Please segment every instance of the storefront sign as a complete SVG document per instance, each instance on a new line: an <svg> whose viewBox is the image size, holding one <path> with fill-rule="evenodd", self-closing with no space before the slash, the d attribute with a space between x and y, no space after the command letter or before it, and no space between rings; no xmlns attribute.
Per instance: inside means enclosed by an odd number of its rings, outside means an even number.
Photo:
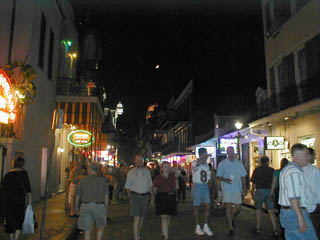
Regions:
<svg viewBox="0 0 320 240"><path fill-rule="evenodd" d="M68 135L68 139L69 143L75 146L82 147L86 147L91 145L94 139L92 136L92 133L84 130L75 130L77 131L73 131Z"/></svg>
<svg viewBox="0 0 320 240"><path fill-rule="evenodd" d="M1 69L0 70L0 123L8 124L9 122L13 123L16 117L15 110L15 104L13 91L10 80L6 73Z"/></svg>
<svg viewBox="0 0 320 240"><path fill-rule="evenodd" d="M229 147L233 147L234 148L234 152L236 153L238 148L238 142L237 138L220 138L219 141L219 152L222 153L226 153L227 148Z"/></svg>
<svg viewBox="0 0 320 240"><path fill-rule="evenodd" d="M265 140L266 150L284 150L285 148L285 142L284 137L265 137Z"/></svg>

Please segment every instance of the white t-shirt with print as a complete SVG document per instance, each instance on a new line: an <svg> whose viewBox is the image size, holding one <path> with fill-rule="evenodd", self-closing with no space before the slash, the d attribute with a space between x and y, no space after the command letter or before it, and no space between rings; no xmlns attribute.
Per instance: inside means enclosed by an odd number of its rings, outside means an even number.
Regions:
<svg viewBox="0 0 320 240"><path fill-rule="evenodd" d="M198 160L194 160L192 163L193 182L194 183L207 184L208 182L211 178L211 172L209 167L207 163L204 163L198 166L196 166Z"/></svg>

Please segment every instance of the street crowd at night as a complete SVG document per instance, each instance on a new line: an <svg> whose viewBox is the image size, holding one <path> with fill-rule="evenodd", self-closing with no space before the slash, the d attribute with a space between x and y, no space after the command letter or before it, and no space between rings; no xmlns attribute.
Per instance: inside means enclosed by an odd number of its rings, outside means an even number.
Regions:
<svg viewBox="0 0 320 240"><path fill-rule="evenodd" d="M320 0L204 0L200 1L150 0L1 0L0 11L0 240L44 240L55 239L78 240L175 240L214 239L257 240L261 239L316 240L320 238Z"/></svg>

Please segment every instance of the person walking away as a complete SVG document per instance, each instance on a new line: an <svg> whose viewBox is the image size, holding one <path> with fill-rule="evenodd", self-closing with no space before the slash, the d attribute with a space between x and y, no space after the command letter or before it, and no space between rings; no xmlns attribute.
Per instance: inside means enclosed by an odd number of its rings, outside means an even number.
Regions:
<svg viewBox="0 0 320 240"><path fill-rule="evenodd" d="M292 240L296 239L303 240L316 240L318 239L306 208L308 207L307 186L302 167L306 166L308 164L307 159L307 148L304 144L297 143L292 146L291 151L292 161L280 173L280 182L279 204L281 205L280 218L281 225L285 228L285 236L286 240Z"/></svg>
<svg viewBox="0 0 320 240"><path fill-rule="evenodd" d="M208 164L208 165L211 172L211 177L209 182L208 183L209 188L210 192L211 208L214 209L216 204L215 197L217 191L216 180L216 174L214 169L211 163Z"/></svg>
<svg viewBox="0 0 320 240"><path fill-rule="evenodd" d="M122 162L119 167L120 168L117 168L115 172L113 177L116 183L116 191L115 189L117 203L119 203L120 199L122 201L124 201L123 197L125 193L124 192L124 187L126 179L124 170L123 168L124 164Z"/></svg>
<svg viewBox="0 0 320 240"><path fill-rule="evenodd" d="M179 164L180 174L178 178L179 183L178 196L178 201L180 202L182 198L183 203L185 202L186 194L186 173L184 169L183 170Z"/></svg>
<svg viewBox="0 0 320 240"><path fill-rule="evenodd" d="M171 170L171 171L175 173L176 190L178 193L179 189L179 177L181 172L182 171L178 168L177 163L176 161L173 161L173 166Z"/></svg>
<svg viewBox="0 0 320 240"><path fill-rule="evenodd" d="M5 215L6 223L5 227L6 233L10 235L10 240L18 240L21 232L23 223L24 221L26 205L26 199L28 204L32 204L31 188L29 179L27 171L23 167L25 163L25 159L21 157L18 157L11 162L11 168L4 177L2 183L2 191L4 192L6 209L6 217Z"/></svg>
<svg viewBox="0 0 320 240"><path fill-rule="evenodd" d="M307 211L309 212L310 218L312 222L317 235L318 239L320 239L320 170L315 166L313 166L315 159L315 154L313 149L308 147L307 152L307 161L308 161L307 165L302 168L306 181L307 188L306 189L307 197L309 201L307 207Z"/></svg>
<svg viewBox="0 0 320 240"><path fill-rule="evenodd" d="M107 222L110 224L112 223L112 219L108 216L110 216L110 208L111 202L113 198L113 194L114 188L113 184L112 169L110 166L105 166L103 170L103 174L106 179L107 183L108 183L109 193L108 209L107 213L108 212Z"/></svg>
<svg viewBox="0 0 320 240"><path fill-rule="evenodd" d="M275 170L274 173L271 186L271 198L273 199L274 205L277 210L276 215L279 219L280 216L280 213L281 207L278 202L279 200L279 179L280 173L283 168L288 165L289 161L287 158L283 158L280 163L280 169ZM285 232L284 228L283 228L280 223L281 234L281 238L285 239Z"/></svg>
<svg viewBox="0 0 320 240"><path fill-rule="evenodd" d="M207 161L209 157L208 153L206 148L200 148L198 151L199 159L192 161L193 189L193 195L194 215L196 223L196 227L195 234L200 236L205 234L209 236L214 235L208 225L209 218L210 212L210 195L208 183L210 179L211 173ZM202 230L199 223L199 208L203 201L205 208L205 220L204 225Z"/></svg>
<svg viewBox="0 0 320 240"><path fill-rule="evenodd" d="M76 195L75 208L78 213L79 209L79 202L80 204L80 211L78 223L78 228L85 231L85 240L90 240L91 233L94 223L95 223L97 230L96 236L96 240L101 240L103 236L104 229L107 224L107 212L109 197L109 190L107 182L104 177L98 175L99 169L99 165L95 163L91 163L89 166L89 176L84 177L79 183L76 189Z"/></svg>
<svg viewBox="0 0 320 240"><path fill-rule="evenodd" d="M243 165L240 161L235 158L234 148L231 146L227 148L227 158L220 163L218 167L216 179L221 181L221 187L223 194L223 202L226 209L226 214L230 230L229 235L234 236L235 221L237 216L240 214L242 201L243 197L247 194L246 183L246 176L247 174ZM236 206L231 213L232 205Z"/></svg>
<svg viewBox="0 0 320 240"><path fill-rule="evenodd" d="M139 155L135 155L135 167L131 169L128 173L125 186L131 207L130 211L130 215L134 218L133 225L133 230L134 240L140 240L141 238L140 236L143 223L149 203L149 199L152 204L154 202L152 188L153 185L150 172L148 169L144 168L143 163L142 157ZM149 198L151 194L151 199Z"/></svg>
<svg viewBox="0 0 320 240"><path fill-rule="evenodd" d="M274 211L274 205L271 198L271 184L273 176L274 170L273 168L269 167L269 158L266 156L262 156L260 160L261 166L256 168L253 172L251 179L252 185L252 196L254 200L255 204L256 212L256 228L252 229L254 233L259 234L261 233L260 229L261 223L261 210L264 202L268 212L272 225L273 229L273 236L278 238L278 233L276 223Z"/></svg>
<svg viewBox="0 0 320 240"><path fill-rule="evenodd" d="M75 192L77 184L78 184L81 177L81 173L80 164L79 162L74 162L73 165L73 167L70 173L70 180L69 195L70 213L70 217L78 217L74 210L75 210Z"/></svg>
<svg viewBox="0 0 320 240"><path fill-rule="evenodd" d="M177 215L177 206L175 184L175 174L170 172L170 164L167 162L162 162L161 167L162 173L156 177L153 188L153 191L156 196L155 200L156 212L157 215L160 215L161 219L161 225L162 235L164 240L168 240L169 236L169 229L168 231L170 225L171 217Z"/></svg>
<svg viewBox="0 0 320 240"><path fill-rule="evenodd" d="M280 169L275 170L274 173L271 186L271 197L273 198L275 207L277 210L277 216L281 215L280 214L281 207L278 203L279 199L279 179L280 173L283 168L288 165L289 161L287 158L283 158L280 162Z"/></svg>

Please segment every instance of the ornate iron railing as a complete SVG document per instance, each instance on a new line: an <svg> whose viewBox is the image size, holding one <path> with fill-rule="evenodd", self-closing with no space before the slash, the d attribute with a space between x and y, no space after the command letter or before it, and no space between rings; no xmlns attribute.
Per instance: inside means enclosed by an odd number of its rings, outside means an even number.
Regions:
<svg viewBox="0 0 320 240"><path fill-rule="evenodd" d="M311 100L320 97L320 76L318 75L306 80L296 85L290 87L277 94L275 94L263 101L257 104L257 113L258 117L262 117L294 106Z"/></svg>

